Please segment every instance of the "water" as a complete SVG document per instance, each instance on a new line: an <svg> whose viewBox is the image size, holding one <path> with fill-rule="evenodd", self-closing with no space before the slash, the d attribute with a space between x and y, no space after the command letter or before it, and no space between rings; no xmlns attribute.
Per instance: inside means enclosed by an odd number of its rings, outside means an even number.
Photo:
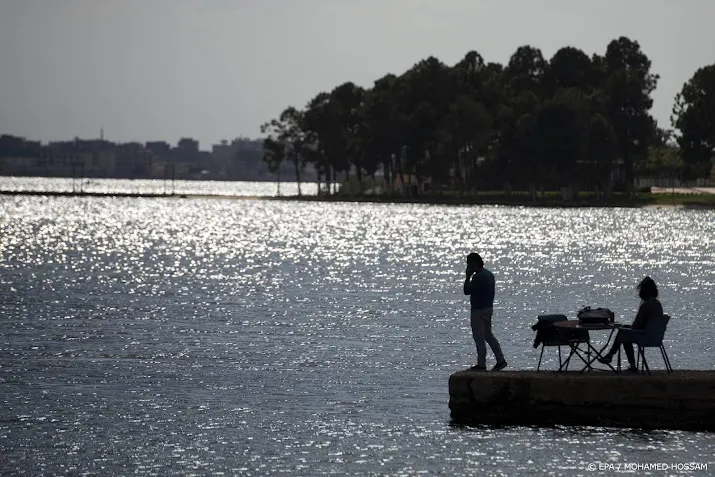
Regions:
<svg viewBox="0 0 715 477"><path fill-rule="evenodd" d="M461 291L465 254L479 250L498 281L494 329L512 369L535 369L538 357L530 327L541 312L574 314L583 305L611 307L620 321L631 321L638 304L634 286L647 273L660 285L663 307L673 317L665 338L674 368L713 369L713 287L715 283L715 212L709 211L618 209L535 209L514 207L299 203L262 200L22 197L0 196L0 462L0 473L7 475L332 475L620 475L624 473L588 465L709 463L709 474L715 466L715 437L705 433L562 427L463 428L449 425L447 380L451 373L476 363L469 330L467 302ZM678 468L649 475L709 475ZM546 367L554 369L556 352L545 353ZM656 354L651 365L663 367Z"/></svg>
<svg viewBox="0 0 715 477"><path fill-rule="evenodd" d="M257 197L283 195L298 195L298 184L294 182L254 182L232 181L211 181L140 179L100 179L28 177L0 176L0 191L13 192L19 191L42 192L80 192L105 194L120 193L143 194L158 194L240 196ZM317 184L313 183L301 183L301 191L302 195L315 195L317 191Z"/></svg>

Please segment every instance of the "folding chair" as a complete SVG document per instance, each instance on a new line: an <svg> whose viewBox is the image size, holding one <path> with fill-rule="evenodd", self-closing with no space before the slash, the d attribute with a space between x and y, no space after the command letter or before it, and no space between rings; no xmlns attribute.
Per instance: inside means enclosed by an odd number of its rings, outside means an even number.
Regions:
<svg viewBox="0 0 715 477"><path fill-rule="evenodd" d="M537 370L540 371L540 365L542 361L545 347L558 347L559 365L558 371L567 370L574 347L583 342L588 342L590 338L587 330L572 330L562 329L554 326L553 323L561 321L566 321L569 319L564 315L553 314L549 315L539 315L537 324L533 325L532 329L537 332L534 343L535 349L541 344L541 350ZM564 361L561 351L562 346L568 347L570 352Z"/></svg>
<svg viewBox="0 0 715 477"><path fill-rule="evenodd" d="M659 348L666 368L667 374L673 374L673 369L663 344L663 340L667 325L670 319L670 315L662 315L662 317L654 318L650 319L644 329L635 329L619 330L619 333L624 331L626 332L621 341L624 343L631 343L637 345L637 358L636 367L640 367L641 372L646 371L649 375L651 374L644 352L644 348ZM620 372L621 358L621 347L618 348L618 369Z"/></svg>

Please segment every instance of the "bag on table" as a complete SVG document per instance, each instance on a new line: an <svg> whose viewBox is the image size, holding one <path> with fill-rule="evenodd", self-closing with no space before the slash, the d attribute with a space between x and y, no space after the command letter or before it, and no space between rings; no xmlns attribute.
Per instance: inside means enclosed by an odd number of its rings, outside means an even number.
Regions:
<svg viewBox="0 0 715 477"><path fill-rule="evenodd" d="M613 323L615 315L610 309L604 308L592 308L588 306L581 309L577 314L580 324L588 325L591 324L606 324Z"/></svg>

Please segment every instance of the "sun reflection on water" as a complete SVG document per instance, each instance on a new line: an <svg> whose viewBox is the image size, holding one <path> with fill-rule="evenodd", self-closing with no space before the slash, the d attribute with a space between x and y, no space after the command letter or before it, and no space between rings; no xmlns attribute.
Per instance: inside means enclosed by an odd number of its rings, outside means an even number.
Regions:
<svg viewBox="0 0 715 477"><path fill-rule="evenodd" d="M4 305L0 338L0 452L10 473L59 474L76 472L153 474L161 471L258 475L290 474L447 475L568 475L583 472L587 463L606 460L653 461L653 453L692 462L715 451L712 440L701 434L672 432L639 433L614 429L462 428L448 426L447 379L450 373L474 363L462 286L465 254L478 249L498 280L495 327L512 369L534 369L537 359L530 327L538 313L550 312L572 314L583 305L609 306L621 321L630 321L637 306L634 285L647 273L660 284L663 305L674 317L667 336L670 356L676 368L712 369L713 318L710 291L715 281L715 214L710 211L616 209L533 209L522 207L461 207L242 200L0 197L0 299Z"/></svg>

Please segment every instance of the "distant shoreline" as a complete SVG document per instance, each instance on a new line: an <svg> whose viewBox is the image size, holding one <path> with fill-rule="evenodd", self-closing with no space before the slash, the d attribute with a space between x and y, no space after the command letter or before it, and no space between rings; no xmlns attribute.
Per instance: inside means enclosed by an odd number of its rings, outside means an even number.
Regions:
<svg viewBox="0 0 715 477"><path fill-rule="evenodd" d="M621 197L608 200L604 199L598 200L586 198L569 201L553 198L540 198L535 201L524 195L503 196L497 197L490 195L466 197L433 196L415 197L367 196L298 196L264 197L264 199L306 202L347 202L393 204L455 205L460 206L478 205L547 208L662 208L671 209L675 208L692 209L715 209L715 195L703 194L699 195L683 194L673 196L664 194L643 194L634 198Z"/></svg>
<svg viewBox="0 0 715 477"><path fill-rule="evenodd" d="M560 198L548 197L535 200L523 195L499 196L489 195L465 197L435 196L409 197L383 196L349 196L345 195L315 196L304 195L276 196L236 195L179 193L169 193L58 191L0 191L0 195L11 196L89 197L151 198L186 199L264 200L303 202L405 204L444 205L463 206L478 205L546 208L601 208L698 209L715 210L715 195L709 194L694 195L690 194L641 194L634 198L620 197L608 200L602 199L583 198L573 201L566 201Z"/></svg>

